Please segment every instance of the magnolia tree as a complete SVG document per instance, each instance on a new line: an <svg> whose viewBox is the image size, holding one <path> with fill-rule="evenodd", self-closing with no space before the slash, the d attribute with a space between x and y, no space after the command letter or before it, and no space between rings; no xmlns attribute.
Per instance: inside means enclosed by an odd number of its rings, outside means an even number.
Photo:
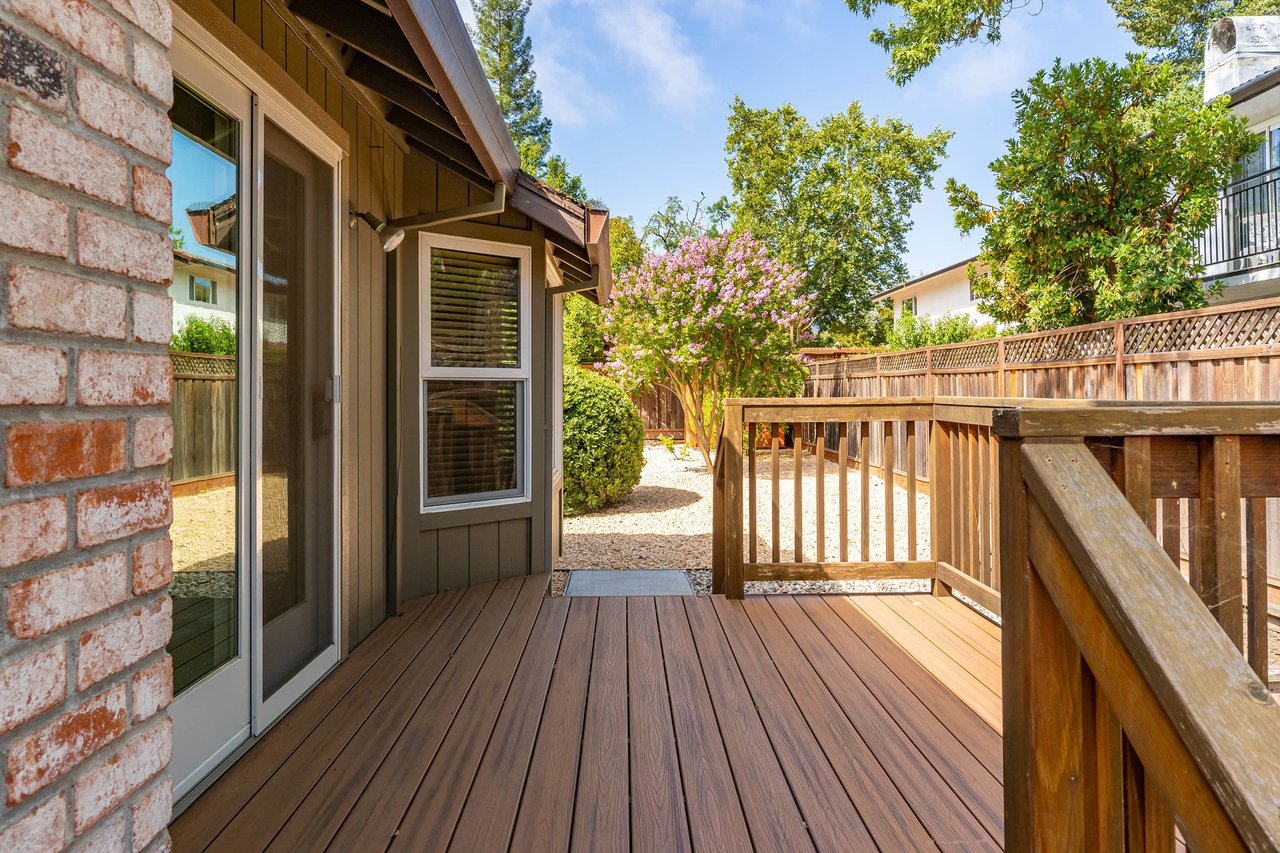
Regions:
<svg viewBox="0 0 1280 853"><path fill-rule="evenodd" d="M658 386L668 387L677 395L706 465L711 468L711 437L718 434L725 401L732 397L797 393L807 370L795 350L809 336L810 308L816 296L805 287L805 273L768 257L765 247L748 235L728 234L684 239L673 253L651 254L620 278L603 318L607 349L607 370L631 391Z"/></svg>

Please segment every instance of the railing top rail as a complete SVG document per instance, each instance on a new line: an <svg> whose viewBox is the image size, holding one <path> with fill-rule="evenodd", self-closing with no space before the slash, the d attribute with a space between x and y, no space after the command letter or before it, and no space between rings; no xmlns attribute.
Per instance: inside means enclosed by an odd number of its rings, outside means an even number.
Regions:
<svg viewBox="0 0 1280 853"><path fill-rule="evenodd" d="M1280 789L1280 763L1273 761L1274 746L1280 742L1280 709L1264 684L1255 675L1095 458L1074 441L1027 444L1022 449L1023 475L1029 489L1139 673L1156 698L1227 816L1249 849L1280 849L1280 811L1276 807L1276 794ZM1195 654L1187 654L1186 638L1195 638ZM1069 625L1073 633L1092 630L1088 625ZM1068 587L1055 584L1049 590L1056 596Z"/></svg>

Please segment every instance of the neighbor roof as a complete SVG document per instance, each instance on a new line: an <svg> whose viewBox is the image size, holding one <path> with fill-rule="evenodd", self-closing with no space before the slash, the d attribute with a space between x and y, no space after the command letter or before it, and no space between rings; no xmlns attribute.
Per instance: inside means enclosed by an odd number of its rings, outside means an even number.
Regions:
<svg viewBox="0 0 1280 853"><path fill-rule="evenodd" d="M973 256L939 269L891 287L873 295L872 299L877 300L926 281L940 275L977 261L978 256Z"/></svg>

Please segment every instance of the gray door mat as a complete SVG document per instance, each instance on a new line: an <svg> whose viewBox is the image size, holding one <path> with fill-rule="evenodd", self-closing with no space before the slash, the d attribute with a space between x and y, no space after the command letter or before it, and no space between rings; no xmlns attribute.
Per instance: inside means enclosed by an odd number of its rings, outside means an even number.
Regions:
<svg viewBox="0 0 1280 853"><path fill-rule="evenodd" d="M693 595L692 589L687 575L681 570L572 570L563 595L585 597L626 596L652 596Z"/></svg>

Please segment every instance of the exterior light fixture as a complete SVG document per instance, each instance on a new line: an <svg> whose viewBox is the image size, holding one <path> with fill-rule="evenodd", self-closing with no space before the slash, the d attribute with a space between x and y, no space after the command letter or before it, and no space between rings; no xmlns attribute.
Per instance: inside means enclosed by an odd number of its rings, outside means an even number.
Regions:
<svg viewBox="0 0 1280 853"><path fill-rule="evenodd" d="M349 228L354 228L358 220L363 220L375 233L381 241L381 248L385 253L389 253L396 249L405 238L405 231L397 227L391 227L385 222L378 219L368 212L357 213L353 207L350 211Z"/></svg>

